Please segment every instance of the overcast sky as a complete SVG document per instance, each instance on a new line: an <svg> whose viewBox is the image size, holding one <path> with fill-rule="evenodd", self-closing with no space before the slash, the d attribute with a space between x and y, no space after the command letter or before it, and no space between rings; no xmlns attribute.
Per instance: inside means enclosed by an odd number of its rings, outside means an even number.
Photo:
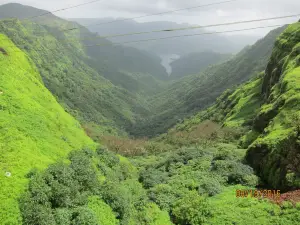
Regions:
<svg viewBox="0 0 300 225"><path fill-rule="evenodd" d="M137 20L138 22L159 21L173 21L179 23L187 23L203 25L236 21L241 20L249 20L276 16L280 16L300 13L300 0L236 0L236 1L189 10L163 15L147 17L142 19ZM143 16L141 15L156 13L183 8L191 7L218 2L227 1L225 0L100 0L100 1L72 9L56 13L57 16L68 18L95 18L112 17L114 18ZM15 2L51 11L91 1L93 0L17 0L13 1L5 0L1 0L0 4ZM297 18L285 19L235 26L229 26L225 28L214 28L214 30L225 30L245 28L251 27L289 23L299 20L300 16ZM264 30L250 32L256 35L259 34L263 35L268 30Z"/></svg>

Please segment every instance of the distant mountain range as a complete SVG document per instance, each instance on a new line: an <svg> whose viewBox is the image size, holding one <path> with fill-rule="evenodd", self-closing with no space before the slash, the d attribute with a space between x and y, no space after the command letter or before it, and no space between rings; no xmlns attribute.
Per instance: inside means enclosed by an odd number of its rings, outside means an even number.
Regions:
<svg viewBox="0 0 300 225"><path fill-rule="evenodd" d="M241 35L236 35L228 36L216 34L210 34L212 35L207 35L188 37L184 37L161 40L137 43L125 44L127 45L152 52L161 55L171 54L184 55L195 52L212 51L223 53L235 53L239 51L247 45L254 44L260 37ZM139 23L132 20L119 21L114 23L109 22L113 20L112 18L98 19L73 19L72 17L71 21L75 21L82 25L87 27L91 32L96 32L100 35L121 34L167 29L174 29L183 27L194 26L190 24L178 24L174 22L168 22L164 21L154 22ZM127 42L145 39L153 39L181 35L194 35L208 31L204 29L195 29L193 30L188 30L172 32L155 33L109 38L109 40L115 43L120 42Z"/></svg>
<svg viewBox="0 0 300 225"><path fill-rule="evenodd" d="M191 53L180 58L176 60L171 63L172 71L171 75L171 79L174 79L181 78L187 75L197 74L201 72L206 69L210 66L224 61L233 56L230 54L222 54L214 52L208 51L204 52L196 53Z"/></svg>

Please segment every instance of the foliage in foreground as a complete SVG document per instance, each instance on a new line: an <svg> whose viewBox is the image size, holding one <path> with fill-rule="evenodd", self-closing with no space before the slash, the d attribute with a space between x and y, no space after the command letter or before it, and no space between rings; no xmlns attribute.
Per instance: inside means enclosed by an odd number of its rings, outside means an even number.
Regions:
<svg viewBox="0 0 300 225"><path fill-rule="evenodd" d="M69 156L70 164L59 162L50 166L43 172L32 171L29 175L30 179L28 190L23 196L20 201L20 207L22 214L24 224L32 224L49 225L56 224L69 225L78 224L95 225L102 224L106 225L127 224L157 224L159 225L170 224L170 220L168 214L162 211L154 204L148 201L146 191L137 180L135 168L124 158L115 155L102 149L98 149L96 153L90 150L85 150L72 152Z"/></svg>
<svg viewBox="0 0 300 225"><path fill-rule="evenodd" d="M253 188L257 185L259 181L253 173L252 168L242 163L246 151L242 149L238 149L233 145L219 143L217 147L210 147L202 149L191 148L178 150L173 152L159 154L155 156L141 157L134 157L132 160L138 167L140 171L140 181L147 190L149 198L153 201L163 210L168 211L174 224L188 224L192 225L205 224L258 224L278 224L282 225L286 224L293 225L300 221L300 217L299 204L294 205L289 202L285 202L280 205L274 204L267 199L245 198L236 198L236 190L243 190Z"/></svg>
<svg viewBox="0 0 300 225"><path fill-rule="evenodd" d="M24 176L34 166L40 169L46 168L50 164L54 162L59 158L63 158L72 150L86 146L93 146L94 144L85 134L79 123L62 108L51 94L44 86L41 78L31 60L22 52L6 37L0 34L0 47L3 51L0 51L0 169L0 219L1 223L6 224L13 225L21 223L20 213L18 207L17 199L26 187L28 181ZM10 176L5 175L7 172Z"/></svg>

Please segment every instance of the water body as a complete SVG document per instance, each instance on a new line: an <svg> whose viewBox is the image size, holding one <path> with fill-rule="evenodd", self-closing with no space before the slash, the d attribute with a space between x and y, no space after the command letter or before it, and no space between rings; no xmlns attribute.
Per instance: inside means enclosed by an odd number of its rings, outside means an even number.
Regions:
<svg viewBox="0 0 300 225"><path fill-rule="evenodd" d="M164 66L169 76L172 72L172 70L171 63L176 60L180 58L180 56L175 54L167 54L165 55L160 55L161 59L161 65Z"/></svg>

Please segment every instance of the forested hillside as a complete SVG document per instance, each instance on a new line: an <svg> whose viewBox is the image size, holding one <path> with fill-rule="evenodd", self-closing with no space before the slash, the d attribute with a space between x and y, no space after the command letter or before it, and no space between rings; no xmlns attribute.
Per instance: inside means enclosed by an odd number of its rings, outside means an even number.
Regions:
<svg viewBox="0 0 300 225"><path fill-rule="evenodd" d="M79 26L49 14L37 24L27 20L21 21L15 19L1 20L0 25L1 31L11 38L17 46L27 52L37 66L39 71L46 86L57 98L66 109L89 127L97 124L102 126L101 130L107 132L122 132L140 116L145 117L148 113L148 104L141 96L155 93L162 85L160 80L168 76L158 60L153 56L131 48L114 46L108 41L97 37L85 29L65 32L61 30L72 27ZM9 12L12 18L20 15L21 19L29 14L16 14L23 9L26 13L27 7L17 4L9 4L0 7L0 10L6 11L5 16ZM43 11L30 7L31 15L37 15ZM84 47L98 44L101 46Z"/></svg>
<svg viewBox="0 0 300 225"><path fill-rule="evenodd" d="M160 210L155 204L148 201L145 191L137 180L137 172L127 159L99 148L95 152L96 146L86 135L78 122L64 111L51 94L44 86L37 69L31 60L4 35L0 35L1 40L0 51L0 97L1 113L0 128L1 136L0 140L1 154L0 165L1 169L0 214L0 224L41 224L50 225L59 224L118 225L120 220L123 224L171 224L168 214ZM78 152L74 150L84 149Z"/></svg>
<svg viewBox="0 0 300 225"><path fill-rule="evenodd" d="M246 48L234 57L231 59L219 65L212 66L200 74L187 76L175 82L163 91L152 97L150 103L154 109L152 116L140 121L134 125L131 132L133 135L146 136L165 132L169 128L173 126L182 119L193 114L194 113L211 105L216 99L220 95L227 89L246 81L257 73L264 70L270 57L275 40L279 34L283 31L285 27L281 27L272 31L264 38L258 41L255 45Z"/></svg>
<svg viewBox="0 0 300 225"><path fill-rule="evenodd" d="M179 125L177 129L188 129L202 120L210 119L218 122L222 122L225 127L244 127L247 132L241 139L241 144L244 148L248 148L246 159L265 183L265 185L283 190L291 190L300 188L299 150L300 118L299 90L300 48L300 23L298 22L288 27L279 37L276 41L274 48L265 72L260 74L255 78L243 85L232 91L228 90L217 100L217 103L207 110L203 112Z"/></svg>

